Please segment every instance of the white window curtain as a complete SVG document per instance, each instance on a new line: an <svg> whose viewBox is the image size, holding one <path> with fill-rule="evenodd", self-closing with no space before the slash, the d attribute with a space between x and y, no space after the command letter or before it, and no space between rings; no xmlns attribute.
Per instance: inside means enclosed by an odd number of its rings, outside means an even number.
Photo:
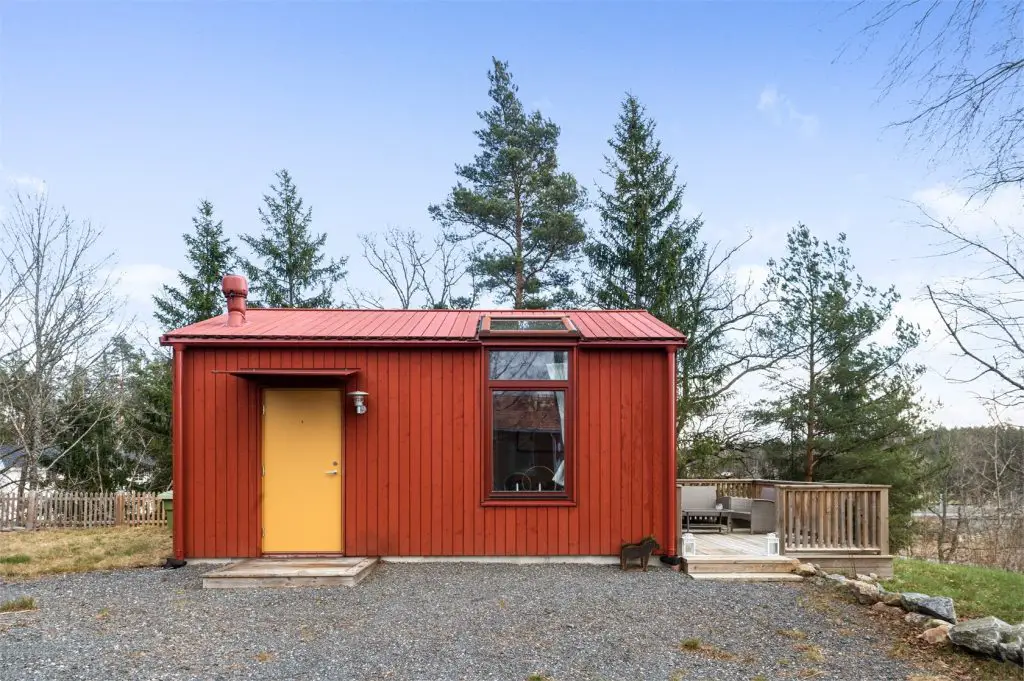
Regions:
<svg viewBox="0 0 1024 681"><path fill-rule="evenodd" d="M565 435L565 391L556 391L555 393L560 419L561 434L562 438L560 457L552 480L556 484L564 488L565 484L565 453L564 449ZM566 363L550 363L545 365L549 376L552 380L559 380L563 381L567 380L568 375Z"/></svg>

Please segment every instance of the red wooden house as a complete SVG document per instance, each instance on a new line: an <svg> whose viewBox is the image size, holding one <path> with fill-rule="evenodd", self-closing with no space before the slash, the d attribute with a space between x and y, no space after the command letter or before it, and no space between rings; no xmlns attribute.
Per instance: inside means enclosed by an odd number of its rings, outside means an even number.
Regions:
<svg viewBox="0 0 1024 681"><path fill-rule="evenodd" d="M246 309L247 284L242 277L230 276L223 281L229 313L167 333L160 342L173 348L174 554L180 558L234 558L270 555L339 555L391 557L616 556L621 543L655 534L665 554L676 555L674 367L684 336L644 311L354 310Z"/></svg>

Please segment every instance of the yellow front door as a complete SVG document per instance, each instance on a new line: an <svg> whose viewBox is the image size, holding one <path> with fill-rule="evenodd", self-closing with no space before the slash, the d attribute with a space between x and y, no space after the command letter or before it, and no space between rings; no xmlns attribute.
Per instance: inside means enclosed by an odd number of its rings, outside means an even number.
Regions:
<svg viewBox="0 0 1024 681"><path fill-rule="evenodd" d="M343 545L342 514L343 465L342 424L342 396L340 390L309 389L264 390L263 441L263 495L262 499L263 531L262 547L264 553L341 553Z"/></svg>

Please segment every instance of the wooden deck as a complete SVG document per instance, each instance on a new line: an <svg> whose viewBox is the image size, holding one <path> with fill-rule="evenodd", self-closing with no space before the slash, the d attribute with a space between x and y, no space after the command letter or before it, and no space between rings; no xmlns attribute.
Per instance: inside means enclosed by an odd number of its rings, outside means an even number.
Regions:
<svg viewBox="0 0 1024 681"><path fill-rule="evenodd" d="M729 534L693 532L696 539L698 556L758 556L765 555L765 535L754 535L735 531Z"/></svg>
<svg viewBox="0 0 1024 681"><path fill-rule="evenodd" d="M203 575L203 588L242 588L320 586L355 586L374 570L378 562L376 558L341 557L337 558L272 558L246 559L214 570Z"/></svg>

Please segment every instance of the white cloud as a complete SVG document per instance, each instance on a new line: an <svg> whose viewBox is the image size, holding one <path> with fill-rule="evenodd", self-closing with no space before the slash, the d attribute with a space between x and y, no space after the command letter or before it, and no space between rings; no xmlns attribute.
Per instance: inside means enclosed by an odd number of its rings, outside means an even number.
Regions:
<svg viewBox="0 0 1024 681"><path fill-rule="evenodd" d="M762 89L758 99L757 110L765 114L777 125L791 124L805 137L813 137L817 135L820 125L818 116L800 111L789 97L779 91L775 86L769 85Z"/></svg>
<svg viewBox="0 0 1024 681"><path fill-rule="evenodd" d="M129 302L143 303L149 306L152 302L152 296L160 291L162 285L173 283L177 275L177 271L164 265L146 263L129 265L118 268L112 275L118 279L117 286L117 294L124 296Z"/></svg>
<svg viewBox="0 0 1024 681"><path fill-rule="evenodd" d="M944 183L916 191L911 195L911 200L922 207L932 217L940 220L953 222L957 227L966 232L973 233L989 231L1012 225L1019 226L1024 222L1024 190L1007 185L1001 187L988 197L973 197Z"/></svg>
<svg viewBox="0 0 1024 681"><path fill-rule="evenodd" d="M17 175L9 178L16 188L23 189L34 192L38 194L46 194L47 188L46 182L43 179L29 175Z"/></svg>

